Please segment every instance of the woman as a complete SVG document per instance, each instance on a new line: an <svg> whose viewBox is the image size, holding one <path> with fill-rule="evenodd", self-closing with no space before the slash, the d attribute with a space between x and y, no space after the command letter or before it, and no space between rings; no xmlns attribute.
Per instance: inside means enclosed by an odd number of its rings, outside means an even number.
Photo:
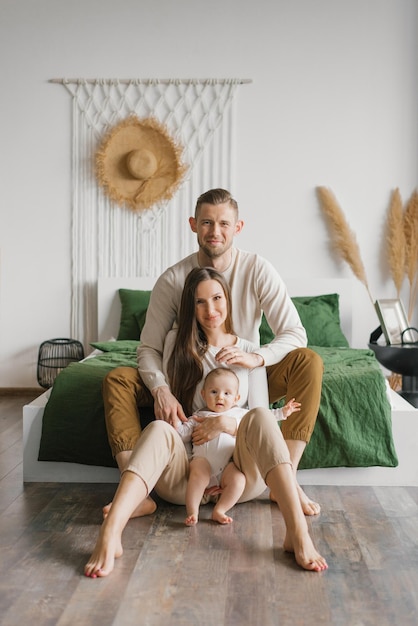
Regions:
<svg viewBox="0 0 418 626"><path fill-rule="evenodd" d="M239 338L233 333L229 289L221 274L211 268L194 268L186 278L179 314L179 328L167 337L164 360L173 393L189 415L204 405L199 389L208 370L223 364L234 369L240 380L241 405L248 405L250 410L242 419L237 431L235 419L223 415L212 420L218 420L218 433L227 432L236 436L236 446L233 457L234 464L245 476L245 487L239 502L245 502L262 494L267 484L270 489L272 498L280 507L286 526L284 549L294 553L297 563L304 569L315 571L327 569L326 562L313 545L301 505L287 447L273 414L266 408L265 399L256 396L261 387L251 383L251 378L263 370L253 368L258 361L254 345ZM173 426L160 419L151 423L143 432L123 473L111 507L104 521L93 553L85 567L85 574L90 577L107 576L114 568L114 559L122 555L121 535L130 517L151 512L156 509L148 495L154 488L160 497L175 504L184 504L189 468L188 454L180 437ZM197 444L204 442L198 429L193 442Z"/></svg>

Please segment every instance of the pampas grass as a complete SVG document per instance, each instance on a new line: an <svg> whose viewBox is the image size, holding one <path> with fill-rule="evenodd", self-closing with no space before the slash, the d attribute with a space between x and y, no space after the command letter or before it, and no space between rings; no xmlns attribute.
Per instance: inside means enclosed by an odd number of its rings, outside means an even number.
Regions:
<svg viewBox="0 0 418 626"><path fill-rule="evenodd" d="M405 277L409 284L409 293L408 320L411 322L418 297L418 190L413 191L404 211L401 195L397 187L392 193L386 223L386 248L389 270L395 286L398 300ZM327 222L336 253L349 265L354 274L364 285L373 304L374 300L371 295L358 244L354 233L350 227L332 191L328 187L317 187L317 192L321 207Z"/></svg>
<svg viewBox="0 0 418 626"><path fill-rule="evenodd" d="M398 187L392 193L386 224L386 248L389 270L395 285L398 300L405 275L406 251L406 244L403 209L401 196Z"/></svg>
<svg viewBox="0 0 418 626"><path fill-rule="evenodd" d="M326 218L333 241L334 247L336 252L349 266L354 274L365 287L372 303L374 306L374 301L371 295L369 288L366 274L356 237L349 225L342 210L337 201L332 191L324 186L317 187L317 192L321 207Z"/></svg>
<svg viewBox="0 0 418 626"><path fill-rule="evenodd" d="M402 286L406 276L409 283L409 296L408 319L410 324L418 297L418 191L414 191L404 210L400 193L397 187L392 193L386 223L386 249L390 273L399 299ZM374 306L358 244L354 233L349 226L343 212L331 190L325 187L317 187L317 192L321 207L327 221L334 246L336 252L350 267L354 274L365 286L371 301ZM402 387L402 375L393 372L388 378L390 387L396 391Z"/></svg>
<svg viewBox="0 0 418 626"><path fill-rule="evenodd" d="M409 283L410 293L408 311L408 319L411 320L416 302L418 297L418 193L415 189L407 204L404 215L404 232L406 245L405 266L405 272Z"/></svg>
<svg viewBox="0 0 418 626"><path fill-rule="evenodd" d="M401 391L402 387L402 375L397 373L392 372L387 378L390 388L397 392Z"/></svg>

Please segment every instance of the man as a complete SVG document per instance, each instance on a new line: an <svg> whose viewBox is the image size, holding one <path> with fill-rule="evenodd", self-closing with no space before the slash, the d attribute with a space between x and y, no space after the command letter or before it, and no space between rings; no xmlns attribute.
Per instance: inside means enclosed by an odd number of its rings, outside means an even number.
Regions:
<svg viewBox="0 0 418 626"><path fill-rule="evenodd" d="M197 234L198 250L165 271L157 281L152 293L138 353L138 371L132 368L117 368L107 375L103 387L106 421L110 446L121 471L126 467L133 447L141 432L137 408L153 405L155 417L173 424L186 419L182 407L171 392L162 370L162 356L165 337L176 322L185 278L194 266L210 266L222 273L231 287L234 330L238 336L257 343L261 316L263 311L275 336L271 343L261 347L253 356L252 367L267 366L270 403L283 397L296 398L301 404L301 410L282 423L282 431L288 446L295 476L301 457L313 431L320 402L323 368L322 361L318 355L306 347L306 333L282 280L272 265L260 256L237 249L234 245L234 239L241 231L244 225L238 214L238 205L229 192L222 189L213 189L198 197L194 216L189 219L191 230ZM217 418L206 419L196 430L195 437L201 443L211 440L220 433ZM320 506L309 499L298 484L299 497L305 515L314 515L320 512Z"/></svg>

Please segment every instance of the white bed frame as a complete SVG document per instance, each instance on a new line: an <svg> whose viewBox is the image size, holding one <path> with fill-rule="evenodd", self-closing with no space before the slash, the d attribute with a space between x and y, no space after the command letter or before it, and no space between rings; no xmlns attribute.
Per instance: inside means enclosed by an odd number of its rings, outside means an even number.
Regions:
<svg viewBox="0 0 418 626"><path fill-rule="evenodd" d="M341 468L300 470L298 474L299 482L304 485L363 485L418 486L418 464L416 460L416 441L418 441L418 410L393 391L390 391L392 410L393 436L400 464L397 468L376 467L362 468ZM50 389L23 408L23 481L28 482L103 482L118 483L120 474L117 469L62 462L46 462L37 460L41 435L43 411L50 394ZM98 279L98 340L104 341L117 336L120 318L119 288L148 290L152 289L156 278L148 277L143 278ZM307 296L337 292L340 296L340 308L341 326L349 342L351 342L353 322L352 317L352 281L348 279L287 278L286 282L291 296Z"/></svg>

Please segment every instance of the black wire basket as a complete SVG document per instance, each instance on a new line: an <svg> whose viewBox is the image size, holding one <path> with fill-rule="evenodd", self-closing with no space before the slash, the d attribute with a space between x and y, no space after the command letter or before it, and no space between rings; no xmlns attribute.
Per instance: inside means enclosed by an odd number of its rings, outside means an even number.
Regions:
<svg viewBox="0 0 418 626"><path fill-rule="evenodd" d="M37 379L40 386L46 389L51 388L59 372L72 362L79 361L84 358L84 352L83 345L77 340L65 338L58 338L45 341L39 347L37 370Z"/></svg>

